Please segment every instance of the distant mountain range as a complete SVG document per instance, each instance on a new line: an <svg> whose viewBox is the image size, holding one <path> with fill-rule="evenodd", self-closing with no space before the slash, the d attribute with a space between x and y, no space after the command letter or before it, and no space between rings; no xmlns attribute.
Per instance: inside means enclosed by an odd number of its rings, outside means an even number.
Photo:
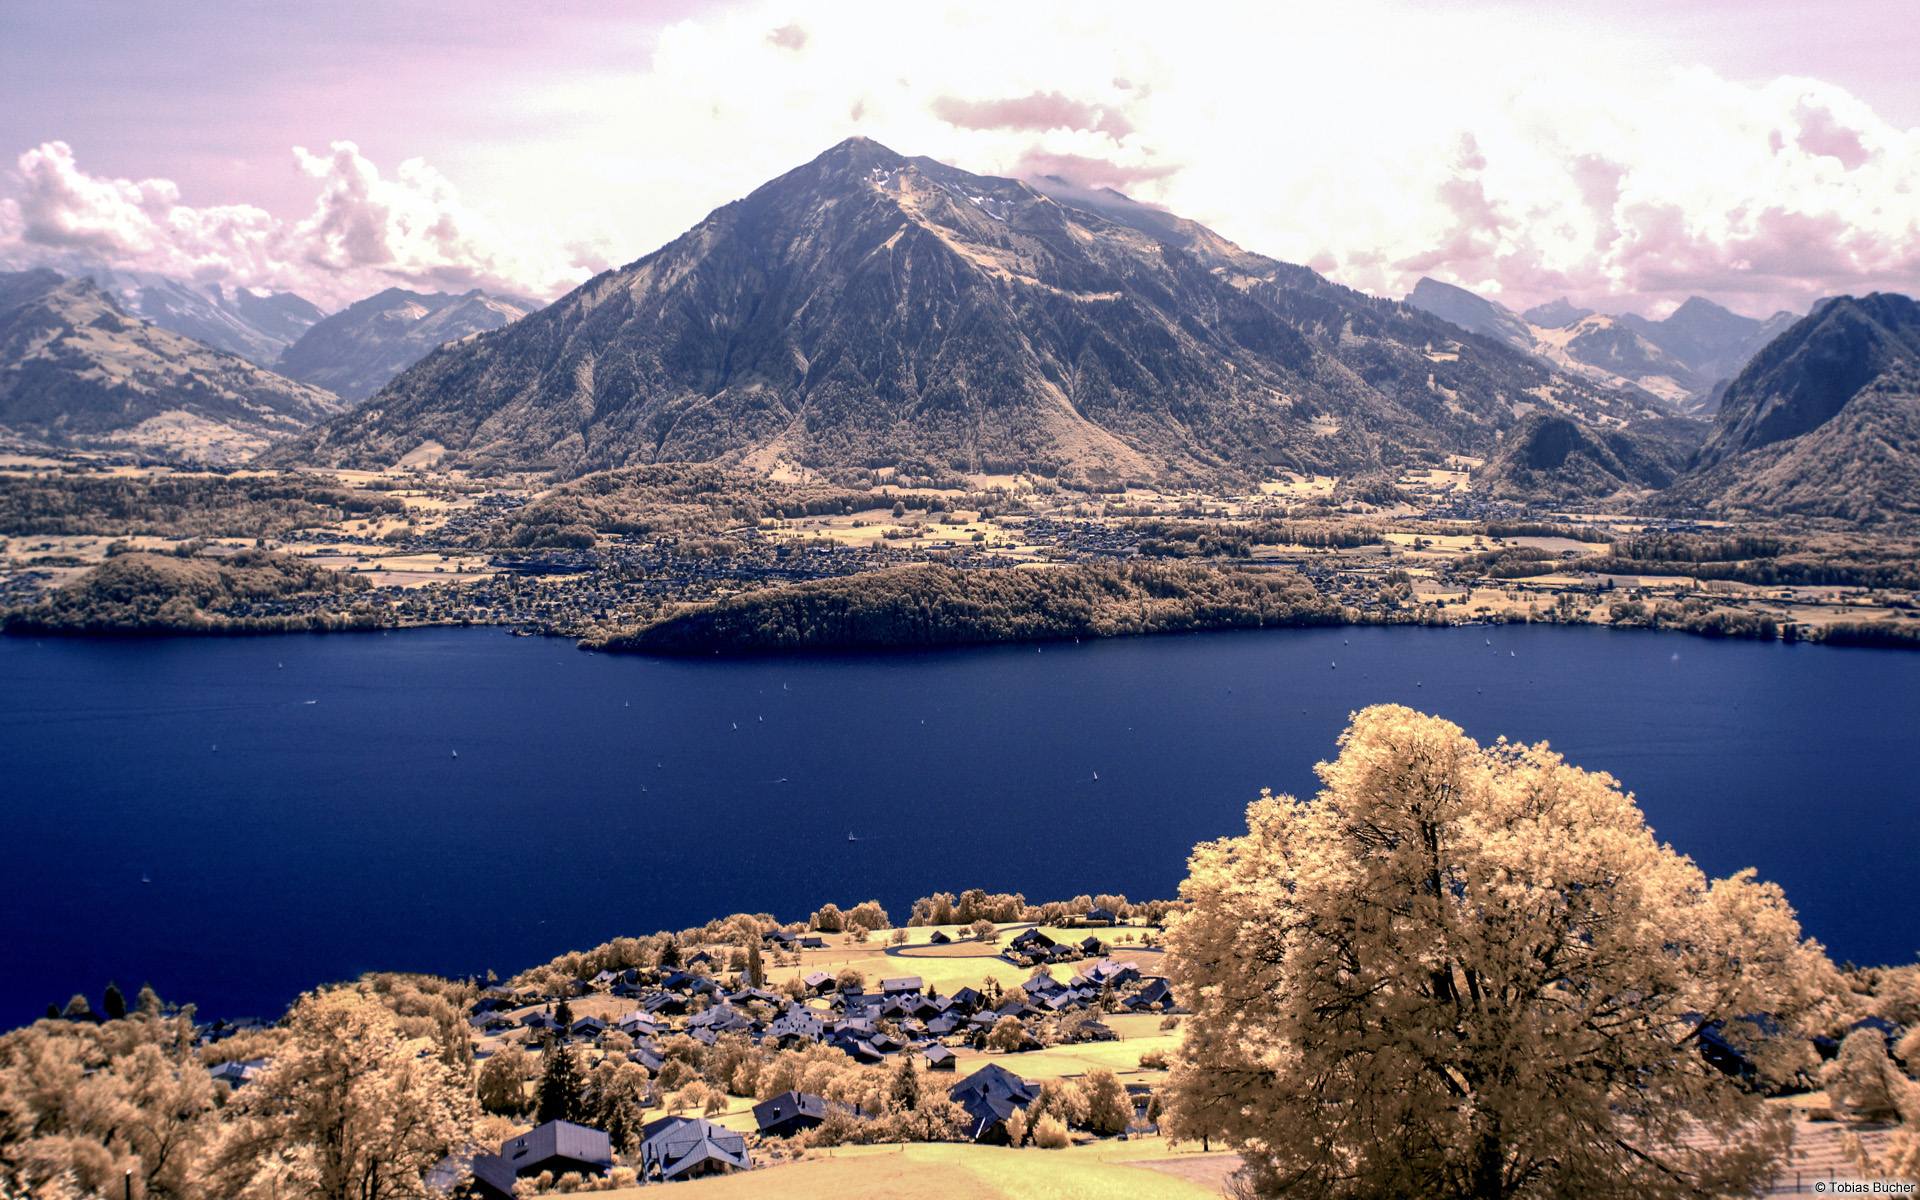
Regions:
<svg viewBox="0 0 1920 1200"><path fill-rule="evenodd" d="M1306 269L1250 254L1201 226L1111 192L979 176L854 138L714 213L657 253L594 279L537 314L436 350L361 407L271 452L268 463L386 467L428 441L446 447L450 463L579 473L643 461L703 461L764 470L782 462L832 472L887 465L935 476L1030 469L1098 483L1261 478L1275 469L1367 473L1459 452L1491 452L1501 432L1533 408L1562 412L1610 430L1675 411L1655 396L1600 386L1409 306L1345 289Z"/></svg>
<svg viewBox="0 0 1920 1200"><path fill-rule="evenodd" d="M228 289L218 284L200 285L156 274L98 267L81 272L111 296L125 313L246 359L258 366L272 368L279 355L326 316L320 308L296 294L281 292L261 296L243 288Z"/></svg>
<svg viewBox="0 0 1920 1200"><path fill-rule="evenodd" d="M315 323L279 355L273 367L287 377L326 388L350 402L364 401L400 373L439 346L510 323L542 306L537 301L510 295L489 295L477 289L459 295L419 293L392 287Z"/></svg>
<svg viewBox="0 0 1920 1200"><path fill-rule="evenodd" d="M236 463L342 409L339 400L329 392L282 378L228 352L133 317L90 279L66 279L45 269L0 275L0 430L17 439L51 446L125 448L153 456Z"/></svg>
<svg viewBox="0 0 1920 1200"><path fill-rule="evenodd" d="M1575 306L1564 298L1517 314L1496 302L1430 278L1422 278L1407 299L1410 304L1602 384L1618 388L1637 387L1658 396L1690 415L1710 416L1720 404L1719 388L1762 347L1797 318L1783 311L1764 321L1741 316L1702 298L1692 297L1666 319L1655 321L1632 314L1610 316Z"/></svg>

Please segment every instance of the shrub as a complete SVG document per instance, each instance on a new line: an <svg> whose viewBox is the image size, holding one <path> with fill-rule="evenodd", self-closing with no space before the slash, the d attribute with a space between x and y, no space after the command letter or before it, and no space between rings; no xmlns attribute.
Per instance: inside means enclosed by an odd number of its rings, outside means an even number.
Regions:
<svg viewBox="0 0 1920 1200"><path fill-rule="evenodd" d="M1046 1149L1058 1149L1067 1147L1071 1141L1066 1125L1048 1113L1040 1117L1033 1127L1032 1138L1034 1145Z"/></svg>

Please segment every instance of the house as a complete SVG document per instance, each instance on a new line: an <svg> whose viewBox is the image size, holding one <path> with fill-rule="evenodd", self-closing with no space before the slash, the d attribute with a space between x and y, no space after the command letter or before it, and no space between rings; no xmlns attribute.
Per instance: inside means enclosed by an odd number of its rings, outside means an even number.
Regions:
<svg viewBox="0 0 1920 1200"><path fill-rule="evenodd" d="M615 1027L632 1037L652 1037L658 1032L658 1025L647 1012L636 1010L619 1017Z"/></svg>
<svg viewBox="0 0 1920 1200"><path fill-rule="evenodd" d="M750 1162L743 1136L701 1118L667 1117L643 1126L640 1153L642 1179L649 1181L675 1181L750 1169Z"/></svg>
<svg viewBox="0 0 1920 1200"><path fill-rule="evenodd" d="M802 936L800 942L801 949L827 949L827 943L824 938L816 935Z"/></svg>
<svg viewBox="0 0 1920 1200"><path fill-rule="evenodd" d="M927 1070L954 1071L957 1066L957 1056L954 1051L944 1046L934 1045L923 1051Z"/></svg>
<svg viewBox="0 0 1920 1200"><path fill-rule="evenodd" d="M265 1057L244 1061L229 1061L210 1069L209 1074L214 1081L227 1083L232 1090L238 1090L256 1077L269 1061Z"/></svg>
<svg viewBox="0 0 1920 1200"><path fill-rule="evenodd" d="M506 1160L496 1154L471 1146L464 1150L447 1156L422 1179L430 1193L453 1200L514 1200L515 1173Z"/></svg>
<svg viewBox="0 0 1920 1200"><path fill-rule="evenodd" d="M952 994L951 999L955 1005L970 1011L978 1008L983 998L979 992L969 987L963 987Z"/></svg>
<svg viewBox="0 0 1920 1200"><path fill-rule="evenodd" d="M821 1096L791 1091L770 1098L754 1106L753 1113L761 1136L788 1137L818 1126L825 1120L830 1102Z"/></svg>
<svg viewBox="0 0 1920 1200"><path fill-rule="evenodd" d="M555 1177L568 1172L597 1175L605 1173L612 1166L612 1151L608 1134L600 1130L566 1121L555 1120L539 1126L520 1136L509 1138L501 1144L500 1155L511 1167L515 1175L525 1177L551 1170Z"/></svg>
<svg viewBox="0 0 1920 1200"><path fill-rule="evenodd" d="M636 1063L647 1069L650 1074L657 1076L664 1067L665 1060L652 1045L637 1046L626 1055L630 1062Z"/></svg>
<svg viewBox="0 0 1920 1200"><path fill-rule="evenodd" d="M768 1024L763 1035L763 1041L770 1039L783 1048L795 1042L804 1041L820 1041L824 1031L824 1022L819 1014L798 1005L790 1007L779 1017Z"/></svg>
<svg viewBox="0 0 1920 1200"><path fill-rule="evenodd" d="M1038 927L1032 927L1016 936L1009 944L1011 948L1029 952L1035 952L1053 947L1057 943L1039 931Z"/></svg>
<svg viewBox="0 0 1920 1200"><path fill-rule="evenodd" d="M951 943L952 939L944 932L936 930L929 938L929 944L942 945Z"/></svg>
<svg viewBox="0 0 1920 1200"><path fill-rule="evenodd" d="M1039 1096L1039 1088L997 1064L989 1064L949 1088L950 1098L968 1113L971 1120L969 1132L972 1141L1003 1146L1011 1140L1004 1124L1017 1109L1022 1109Z"/></svg>
<svg viewBox="0 0 1920 1200"><path fill-rule="evenodd" d="M1111 926L1117 923L1118 919L1115 913L1108 909L1100 907L1096 907L1089 910L1084 917L1082 923L1089 926L1099 925Z"/></svg>
<svg viewBox="0 0 1920 1200"><path fill-rule="evenodd" d="M816 993L823 993L831 988L835 980L834 976L826 972L816 971L805 976L802 981L808 989Z"/></svg>
<svg viewBox="0 0 1920 1200"><path fill-rule="evenodd" d="M1104 953L1104 944L1096 937L1090 935L1080 943L1079 947L1083 953L1090 955L1098 955Z"/></svg>
<svg viewBox="0 0 1920 1200"><path fill-rule="evenodd" d="M597 1037L608 1031L608 1024L603 1020L597 1017L588 1016L575 1020L569 1029L570 1034L577 1037Z"/></svg>
<svg viewBox="0 0 1920 1200"><path fill-rule="evenodd" d="M685 966L689 968L703 963L708 964L710 968L717 965L718 961L713 955L705 951L699 951L685 960Z"/></svg>
<svg viewBox="0 0 1920 1200"><path fill-rule="evenodd" d="M1140 991L1123 1002L1126 1008L1136 1011L1153 1008L1169 1009L1175 1005L1170 987L1165 980L1156 978L1150 981Z"/></svg>
<svg viewBox="0 0 1920 1200"><path fill-rule="evenodd" d="M796 948L799 944L800 940L799 936L788 931L776 929L763 934L763 944L771 946L778 949L789 950Z"/></svg>

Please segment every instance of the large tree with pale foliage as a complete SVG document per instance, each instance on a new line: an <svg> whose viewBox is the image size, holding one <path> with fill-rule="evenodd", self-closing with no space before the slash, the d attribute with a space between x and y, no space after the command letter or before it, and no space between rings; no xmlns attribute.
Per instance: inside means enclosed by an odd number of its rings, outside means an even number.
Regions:
<svg viewBox="0 0 1920 1200"><path fill-rule="evenodd" d="M1453 724L1396 705L1356 713L1313 801L1264 795L1248 809L1248 834L1196 847L1181 894L1191 907L1168 934L1168 963L1178 997L1193 1010L1169 1084L1169 1133L1223 1139L1245 1155L1249 1188L1258 1195L1486 1197L1668 1197L1749 1194L1777 1168L1791 1134L1752 1093L1702 1060L1697 1039L1718 1020L1769 1069L1786 1073L1810 1065L1803 1040L1762 1034L1741 1017L1768 1012L1787 1030L1830 1003L1839 979L1820 946L1805 940L1780 891L1746 872L1711 883L1691 861L1656 841L1635 804L1608 775L1572 768L1546 746L1478 745Z"/></svg>
<svg viewBox="0 0 1920 1200"><path fill-rule="evenodd" d="M428 1195L422 1179L449 1151L467 1144L475 1115L471 1084L462 1072L406 1039L394 1014L375 997L351 986L304 995L288 1017L289 1039L269 1064L231 1103L237 1118L230 1124L212 1192L242 1198L300 1196L323 1200L387 1200Z"/></svg>

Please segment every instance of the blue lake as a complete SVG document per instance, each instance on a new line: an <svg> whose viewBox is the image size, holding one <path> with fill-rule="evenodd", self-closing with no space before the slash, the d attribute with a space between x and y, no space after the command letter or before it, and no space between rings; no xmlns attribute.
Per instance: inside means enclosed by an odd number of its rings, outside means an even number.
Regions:
<svg viewBox="0 0 1920 1200"><path fill-rule="evenodd" d="M1657 833L1718 877L1748 865L1784 886L1808 933L1862 964L1920 956L1911 852L1920 841L1920 654L1734 642L1605 630L1512 628L1269 631L902 653L678 661L582 654L567 643L476 629L242 639L97 641L0 639L0 808L9 835L0 857L7 934L0 942L0 1028L34 1019L50 1001L145 983L210 1015L275 1015L301 988L375 969L511 973L567 950L746 910L800 920L821 903L879 899L900 920L916 896L977 886L1043 900L1097 892L1173 896L1193 843L1242 831L1244 806L1264 787L1305 794L1353 708L1393 700L1452 718L1476 738L1548 739L1578 765L1610 771L1637 795Z"/></svg>

